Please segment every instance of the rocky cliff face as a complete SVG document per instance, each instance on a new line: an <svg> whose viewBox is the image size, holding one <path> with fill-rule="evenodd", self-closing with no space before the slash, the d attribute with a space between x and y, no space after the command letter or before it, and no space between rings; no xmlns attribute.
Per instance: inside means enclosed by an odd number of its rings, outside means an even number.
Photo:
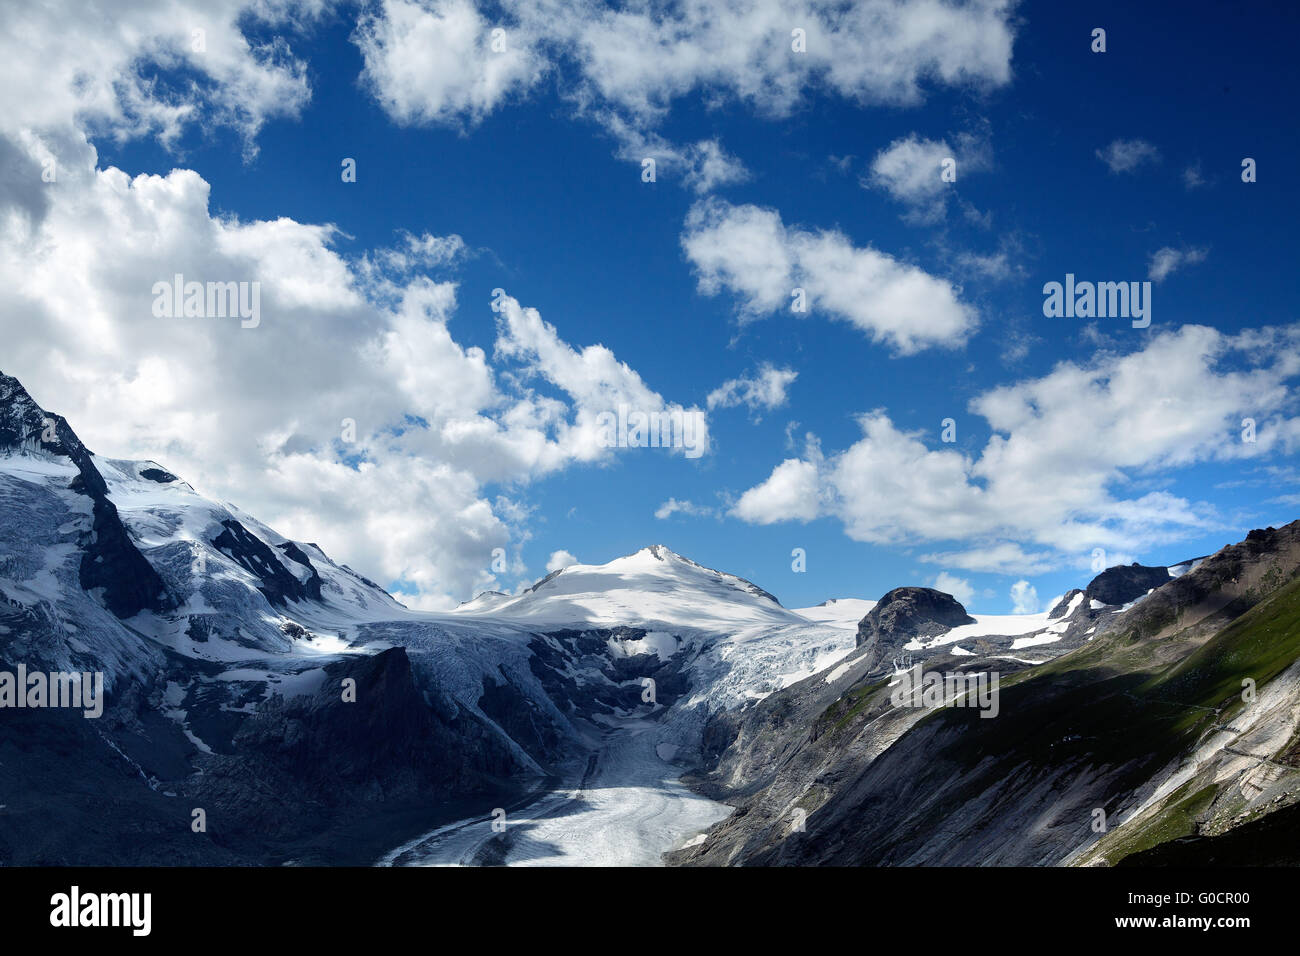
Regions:
<svg viewBox="0 0 1300 956"><path fill-rule="evenodd" d="M104 605L119 618L129 618L144 610L165 611L177 605L159 576L137 548L108 495L107 484L93 462L93 457L62 417L47 412L38 405L15 378L0 373L0 450L37 449L50 455L67 458L78 470L70 488L88 497L92 504L92 521L83 534L80 584L87 591L101 587Z"/></svg>
<svg viewBox="0 0 1300 956"><path fill-rule="evenodd" d="M1125 605L1145 595L1151 590L1169 582L1172 578L1166 567L1140 565L1136 563L1127 566L1119 565L1103 570L1087 587L1085 594L1088 599L1107 605Z"/></svg>
<svg viewBox="0 0 1300 956"><path fill-rule="evenodd" d="M220 843L243 856L306 863L373 862L376 847L366 839L367 821L437 820L436 807L441 801L490 803L520 791L509 779L520 768L509 747L479 719L438 694L426 703L427 688L417 687L405 649L394 649L335 662L322 669L309 693L273 697L233 731L229 752L195 756L193 763L201 772L180 783L187 803L208 808L209 831L221 833ZM357 849L321 844L321 833L357 833L364 845Z"/></svg>
<svg viewBox="0 0 1300 956"><path fill-rule="evenodd" d="M857 647L866 647L874 651L878 660L898 651L913 638L936 636L954 627L976 622L952 595L929 588L908 586L896 588L884 595L858 626Z"/></svg>

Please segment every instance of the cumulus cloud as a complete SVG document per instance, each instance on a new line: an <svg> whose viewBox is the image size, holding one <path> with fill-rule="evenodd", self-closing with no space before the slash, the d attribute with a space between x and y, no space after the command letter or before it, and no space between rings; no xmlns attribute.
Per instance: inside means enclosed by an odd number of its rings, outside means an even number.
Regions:
<svg viewBox="0 0 1300 956"><path fill-rule="evenodd" d="M1161 489L1140 493L1142 477L1207 461L1230 461L1293 451L1300 446L1300 428L1291 387L1300 370L1300 325L1228 335L1200 325L1160 334L1130 354L1101 353L1089 363L1062 362L1048 375L983 392L970 402L970 411L985 418L993 434L978 454L970 456L950 447L931 448L922 434L900 430L882 409L859 416L863 437L842 452L825 456L817 449L778 465L767 479L741 494L730 513L756 525L833 516L852 539L881 544L949 541L967 545L927 556L927 560L969 570L1032 573L1077 562L1095 546L1115 553L1136 551L1213 527L1217 519L1211 508ZM1255 443L1240 441L1240 423L1247 416L1259 422Z"/></svg>
<svg viewBox="0 0 1300 956"><path fill-rule="evenodd" d="M587 462L609 455L607 436L601 428L601 415L617 415L620 407L643 413L690 418L699 423L698 450L702 453L709 449L708 423L700 409L667 402L644 383L640 376L603 345L590 345L579 351L560 338L554 326L544 321L535 309L521 307L514 299L507 297L497 301L499 332L495 350L498 357L522 361L529 372L568 394L574 413L573 421L554 421L554 407L544 408L539 404L530 409L551 422L560 437L562 453ZM684 454L694 450L680 446L673 450Z"/></svg>
<svg viewBox="0 0 1300 956"><path fill-rule="evenodd" d="M551 33L577 63L585 96L598 97L637 117L657 117L677 98L702 87L747 103L764 112L783 116L799 104L808 88L816 85L858 102L909 105L922 101L926 84L990 88L1010 82L1014 4L1008 0L976 0L972 2L900 4L887 0L863 0L848 7L826 0L792 4L786 0L687 0L667 8L642 3L614 8L533 3L529 7L549 19ZM804 52L794 51L796 28L804 33Z"/></svg>
<svg viewBox="0 0 1300 956"><path fill-rule="evenodd" d="M556 550L550 556L546 564L546 569L548 573L572 566L580 563L574 555L566 550Z"/></svg>
<svg viewBox="0 0 1300 956"><path fill-rule="evenodd" d="M654 514L656 519L665 520L676 514L681 514L696 517L714 517L717 513L715 509L695 504L688 500L680 500L670 497L657 508Z"/></svg>
<svg viewBox="0 0 1300 956"><path fill-rule="evenodd" d="M1111 172L1116 174L1134 171L1146 163L1157 163L1160 159L1160 154L1157 148L1149 142L1139 139L1131 139L1127 140L1117 139L1104 148L1096 151L1096 155L1105 163Z"/></svg>
<svg viewBox="0 0 1300 956"><path fill-rule="evenodd" d="M990 165L990 153L987 141L970 134L960 134L956 139L956 149L946 141L925 139L913 133L892 143L875 156L863 185L881 189L908 208L907 219L920 223L934 223L946 217L948 199L956 182L946 182L942 177L946 162L952 159L954 172L959 180L967 174L985 169Z"/></svg>
<svg viewBox="0 0 1300 956"><path fill-rule="evenodd" d="M540 79L544 63L531 48L528 32L486 20L471 0L383 0L380 6L360 19L354 37L364 60L362 82L394 122L406 125L460 125L477 123L510 96L527 90Z"/></svg>
<svg viewBox="0 0 1300 956"><path fill-rule="evenodd" d="M740 160L725 151L716 139L699 141L690 147L685 156L687 184L697 193L702 194L710 192L720 186L744 182L751 178L751 174Z"/></svg>
<svg viewBox="0 0 1300 956"><path fill-rule="evenodd" d="M954 575L945 571L939 573L933 580L933 588L951 595L964 606L969 607L975 595L975 591L969 580Z"/></svg>
<svg viewBox="0 0 1300 956"><path fill-rule="evenodd" d="M394 247L347 260L334 249L335 229L286 219L248 221L210 213L210 185L192 170L132 177L115 168L97 169L95 149L76 137L18 140L0 137L30 165L41 150L58 151L61 173L36 221L23 206L0 208L0 330L6 343L3 368L70 419L89 446L102 455L155 458L212 497L231 500L294 538L312 540L374 579L393 582L417 604L444 603L499 584L489 569L493 547L519 548L527 508L492 486L516 486L577 463L608 461L619 451L596 440L589 425L597 410L622 400L650 410L674 408L604 346L572 347L536 313L504 295L498 299L500 330L494 354L456 342L447 324L460 308L455 282L424 273L453 265L464 249L458 237L400 236ZM259 282L262 320L256 328L241 329L238 319L157 317L153 312L154 285L178 274L188 281ZM538 394L534 380L558 385L561 396ZM46 188L37 174L28 189Z"/></svg>
<svg viewBox="0 0 1300 956"><path fill-rule="evenodd" d="M1157 283L1161 282L1171 274L1184 266L1196 264L1202 262L1208 254L1208 250L1203 248L1187 248L1179 249L1171 247L1164 247L1151 254L1148 278Z"/></svg>
<svg viewBox="0 0 1300 956"><path fill-rule="evenodd" d="M296 115L311 98L305 63L294 55L288 38L320 19L326 4L318 0L266 3L255 0L145 0L107 5L52 0L40 3L8 5L5 14L5 41L0 59L0 110L7 128L49 132L75 122L118 139L154 135L171 144L186 127L199 123L227 125L239 131L250 154L258 131L271 118ZM278 39L265 42L249 38L244 28L273 29Z"/></svg>
<svg viewBox="0 0 1300 956"><path fill-rule="evenodd" d="M735 206L718 199L698 201L689 212L681 240L685 254L696 270L700 292L713 296L727 289L739 299L742 321L794 309L793 289L804 289L809 314L823 313L854 325L875 341L885 343L901 354L911 354L931 346L958 347L977 324L976 310L960 301L957 289L949 282L870 247L857 247L841 231L810 231L785 225L777 211L752 205Z"/></svg>
<svg viewBox="0 0 1300 956"><path fill-rule="evenodd" d="M1012 614L1033 614L1039 610L1040 602L1036 589L1026 580L1021 579L1012 585L1010 592L1013 607Z"/></svg>
<svg viewBox="0 0 1300 956"><path fill-rule="evenodd" d="M709 106L734 100L765 116L788 116L813 91L826 91L860 104L916 105L931 87L991 89L1011 81L1014 0L973 0L900 4L891 0L865 0L846 6L833 0L688 0L670 5L635 3L616 6L532 0L509 4L509 24L487 19L488 5L464 0L386 0L365 19L354 37L365 59L364 81L378 103L399 123L472 123L511 98L535 88L541 75L551 73L574 113L603 125L620 144L620 155L638 161L650 155L679 170L689 186L700 192L747 177L742 165L702 142L690 147L673 146L654 133L677 101L696 94ZM509 54L494 53L484 39L496 28L507 30Z"/></svg>
<svg viewBox="0 0 1300 956"><path fill-rule="evenodd" d="M731 514L749 523L764 525L790 520L812 521L823 511L819 503L821 488L818 463L799 459L787 459L777 466L764 482L746 491L732 507Z"/></svg>
<svg viewBox="0 0 1300 956"><path fill-rule="evenodd" d="M734 407L743 404L753 411L771 410L785 405L788 400L787 389L798 378L798 373L788 368L780 368L766 362L761 364L753 375L743 375L725 382L707 396L706 404L709 409Z"/></svg>

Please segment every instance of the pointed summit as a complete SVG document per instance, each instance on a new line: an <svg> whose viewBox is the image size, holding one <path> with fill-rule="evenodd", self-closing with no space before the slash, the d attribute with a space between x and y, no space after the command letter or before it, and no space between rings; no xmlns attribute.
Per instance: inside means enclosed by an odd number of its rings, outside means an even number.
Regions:
<svg viewBox="0 0 1300 956"><path fill-rule="evenodd" d="M108 494L107 484L93 461L93 457L63 417L47 412L30 395L17 378L0 373L0 449L27 454L67 457L78 471L68 488L92 499L92 524L84 541L79 574L81 587L88 591L102 587L104 605L118 618L129 618L146 609L158 611L170 610L176 605L161 578L136 547Z"/></svg>
<svg viewBox="0 0 1300 956"><path fill-rule="evenodd" d="M107 488L91 460L92 454L84 445L62 416L47 412L32 397L19 380L0 371L0 448L19 449L67 457L77 466L88 490L98 494L106 494Z"/></svg>

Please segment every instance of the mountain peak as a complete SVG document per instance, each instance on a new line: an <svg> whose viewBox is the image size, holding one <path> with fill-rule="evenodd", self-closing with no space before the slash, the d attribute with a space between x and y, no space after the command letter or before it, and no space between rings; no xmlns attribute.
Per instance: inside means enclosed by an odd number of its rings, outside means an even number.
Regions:
<svg viewBox="0 0 1300 956"><path fill-rule="evenodd" d="M1116 565L1102 571L1084 588L1087 598L1109 606L1124 605L1145 595L1150 591L1174 579L1166 566L1144 566L1135 562L1129 565Z"/></svg>
<svg viewBox="0 0 1300 956"><path fill-rule="evenodd" d="M89 591L101 588L105 606L119 618L128 618L144 610L166 611L176 606L162 579L138 549L109 496L107 483L93 460L93 456L62 417L45 411L16 378L0 373L0 447L15 448L24 454L68 457L77 472L67 490L88 496L92 503L92 522L83 541L79 577L82 588Z"/></svg>
<svg viewBox="0 0 1300 956"><path fill-rule="evenodd" d="M639 550L636 554L648 554L659 560L667 560L674 558L681 560L685 560L683 556L673 551L665 545L659 544L653 544Z"/></svg>
<svg viewBox="0 0 1300 956"><path fill-rule="evenodd" d="M654 627L729 629L747 624L787 624L805 620L782 607L775 597L743 578L701 565L658 543L600 565L576 564L550 573L517 596L479 597L456 608L460 613L485 614L551 626L604 626L638 624Z"/></svg>
<svg viewBox="0 0 1300 956"><path fill-rule="evenodd" d="M0 447L20 448L32 451L41 451L70 458L84 470L83 460L92 453L84 446L63 417L49 412L40 406L16 377L6 375L0 370Z"/></svg>

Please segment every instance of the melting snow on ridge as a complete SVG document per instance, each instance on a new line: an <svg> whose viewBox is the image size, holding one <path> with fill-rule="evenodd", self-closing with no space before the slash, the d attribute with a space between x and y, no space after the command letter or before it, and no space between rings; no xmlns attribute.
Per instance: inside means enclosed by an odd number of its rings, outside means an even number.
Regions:
<svg viewBox="0 0 1300 956"><path fill-rule="evenodd" d="M973 615L975 623L955 627L937 637L920 641L914 639L904 646L906 650L917 651L960 642L968 639L981 637L1022 635L1046 629L1051 623L1046 612L1024 615Z"/></svg>

